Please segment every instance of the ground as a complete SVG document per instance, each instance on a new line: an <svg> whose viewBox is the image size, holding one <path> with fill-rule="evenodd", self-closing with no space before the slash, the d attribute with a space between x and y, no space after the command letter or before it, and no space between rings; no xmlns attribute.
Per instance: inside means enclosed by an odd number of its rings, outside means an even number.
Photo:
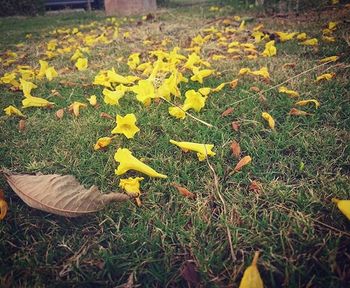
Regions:
<svg viewBox="0 0 350 288"><path fill-rule="evenodd" d="M29 65L38 74L40 60L45 60L56 69L58 76L52 79L27 78L39 86L30 93L55 103L51 108L22 108L23 93L16 84L6 83L2 77L0 103L1 111L10 105L17 106L26 117L0 115L0 152L1 166L18 173L73 174L84 186L97 185L103 193L122 190L119 186L120 176L114 175L118 164L113 157L118 148L129 148L136 157L168 177L164 179L147 177L139 173L128 172L127 176L144 176L141 186L141 206L136 205L134 200L110 205L96 214L77 218L66 218L30 208L13 192L2 176L0 181L9 207L7 215L0 223L1 246L0 251L0 287L119 287L127 283L142 287L238 287L245 268L249 265L256 251L260 251L258 267L266 287L346 287L350 280L350 222L331 201L332 197L349 200L350 183L349 166L350 115L349 88L349 8L343 5L328 6L320 11L301 11L298 16L287 14L277 17L267 16L261 11L238 11L229 7L213 7L202 4L160 10L151 17L106 18L101 12L39 16L32 18L16 17L0 19L1 49L0 76L15 70L17 82L21 78L16 65ZM127 64L130 53L140 53L141 63L156 59L149 56L149 51L158 50L171 51L176 46L180 47L179 53L187 57L196 49L201 58L200 69L216 70L202 84L195 81L177 83L182 96L165 99L156 98L147 106L134 99L135 92L127 92L118 106L105 103L102 86L92 84L99 71L113 68L121 75L135 75L145 79L147 75L130 68ZM181 120L169 115L168 108L183 103L186 91L206 87L216 88L222 83L228 83L218 92L212 90L200 112L189 110L186 118ZM114 116L135 113L140 130L131 140L117 133L107 148L94 151L97 138L111 136L111 131L116 125ZM194 152L185 153L170 143L169 139L211 144L216 155L200 161ZM87 70L79 71L70 59L77 47L89 47ZM276 31L306 33L309 40L315 36L319 43L314 46L302 45L296 34L292 40L283 42ZM251 156L252 161L237 172L234 168L240 160L233 156L230 146L234 142L239 143L241 151L237 157ZM228 45L234 41L253 44L254 48L231 53L227 53ZM275 56L263 58L264 44L273 39L278 50ZM266 66L270 76L239 75L243 67L254 71ZM75 100L86 104L77 117L68 112L68 108ZM328 35L334 37L335 42L327 42L321 34L331 21L338 24ZM262 23L260 30L267 38L257 44L251 34ZM295 99L277 90L283 85L301 94ZM174 187L174 183L191 191L196 197L185 197ZM269 113L275 120L274 130L262 116L263 112ZM296 102L310 99L317 100L320 105L317 110L314 102L299 107ZM334 73L332 79L317 82L316 77L326 73ZM319 63L322 58L335 55L340 58L335 62ZM182 67L186 60L179 65L184 76L191 78L193 71ZM86 99L96 94L98 106L92 107ZM59 40L49 55L47 44L53 39ZM154 80L155 87L170 75L165 73ZM89 46L84 41L89 34L94 39L104 35ZM302 116L290 115L294 108L310 114ZM56 111L66 109L63 118L57 120ZM112 119L100 117L102 112L111 115ZM120 34L113 36L117 22ZM83 32L81 37L72 28ZM223 55L217 60L213 55ZM206 35L212 35L200 43Z"/></svg>

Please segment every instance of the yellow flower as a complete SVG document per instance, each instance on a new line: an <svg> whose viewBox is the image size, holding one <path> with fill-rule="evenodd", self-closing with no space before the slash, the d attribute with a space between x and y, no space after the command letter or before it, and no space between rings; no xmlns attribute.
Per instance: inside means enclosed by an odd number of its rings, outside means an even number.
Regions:
<svg viewBox="0 0 350 288"><path fill-rule="evenodd" d="M84 56L80 49L76 49L76 50L73 55L72 55L70 59L72 60L70 61L75 61L79 58L82 58Z"/></svg>
<svg viewBox="0 0 350 288"><path fill-rule="evenodd" d="M127 63L130 68L131 69L133 70L137 68L137 67L140 63L140 53L135 53L131 54L128 58L128 62Z"/></svg>
<svg viewBox="0 0 350 288"><path fill-rule="evenodd" d="M22 99L23 108L36 107L51 107L55 104L52 102L50 102L45 99L37 97L28 97L23 100Z"/></svg>
<svg viewBox="0 0 350 288"><path fill-rule="evenodd" d="M289 40L293 39L293 37L298 33L292 32L294 33L277 32L275 33L278 35L281 42L285 42Z"/></svg>
<svg viewBox="0 0 350 288"><path fill-rule="evenodd" d="M88 100L91 106L96 106L97 104L97 100L96 95L92 95L86 100Z"/></svg>
<svg viewBox="0 0 350 288"><path fill-rule="evenodd" d="M314 46L318 45L318 40L315 38L313 38L311 39L306 40L300 43L303 45L308 46Z"/></svg>
<svg viewBox="0 0 350 288"><path fill-rule="evenodd" d="M266 79L269 79L270 77L269 73L267 69L267 67L264 67L259 70L249 72L249 74L256 76L258 76L262 77Z"/></svg>
<svg viewBox="0 0 350 288"><path fill-rule="evenodd" d="M262 115L262 116L268 123L270 128L274 130L275 128L275 121L272 116L268 113L267 112L263 112Z"/></svg>
<svg viewBox="0 0 350 288"><path fill-rule="evenodd" d="M132 196L133 197L139 197L141 193L140 188L140 181L144 180L144 178L142 177L136 177L134 178L130 177L126 179L120 179L119 187L120 187L126 191L128 195Z"/></svg>
<svg viewBox="0 0 350 288"><path fill-rule="evenodd" d="M40 68L39 73L38 71L37 78L39 78L40 79L44 77L47 69L48 69L49 65L48 67L48 62L43 60L39 60Z"/></svg>
<svg viewBox="0 0 350 288"><path fill-rule="evenodd" d="M33 96L31 94L31 90L35 88L38 88L36 87L38 86L33 83L29 81L27 81L21 78L20 81L21 86L19 87L22 89L24 96L25 97L29 97Z"/></svg>
<svg viewBox="0 0 350 288"><path fill-rule="evenodd" d="M299 93L293 90L291 90L284 86L280 86L282 87L279 87L278 91L281 93L283 93L287 94L292 97L299 97Z"/></svg>
<svg viewBox="0 0 350 288"><path fill-rule="evenodd" d="M264 286L259 272L257 267L257 263L259 255L259 252L255 252L255 254L251 265L245 269L239 288L263 288Z"/></svg>
<svg viewBox="0 0 350 288"><path fill-rule="evenodd" d="M275 41L274 40L267 42L265 45L265 49L262 53L263 56L266 57L270 57L275 56L277 52L277 48L275 46Z"/></svg>
<svg viewBox="0 0 350 288"><path fill-rule="evenodd" d="M304 100L296 102L295 105L302 106L304 106L310 103L316 104L315 105L316 110L318 107L319 109L320 104L319 101L318 101L314 99L309 99L311 100Z"/></svg>
<svg viewBox="0 0 350 288"><path fill-rule="evenodd" d="M102 137L100 138L99 138L94 146L94 150L96 151L106 147L111 143L112 138L110 137Z"/></svg>
<svg viewBox="0 0 350 288"><path fill-rule="evenodd" d="M113 134L123 134L129 139L133 138L136 133L140 131L140 130L135 124L137 120L135 115L133 114L128 114L123 117L119 115L116 116L116 118L117 126L110 132Z"/></svg>
<svg viewBox="0 0 350 288"><path fill-rule="evenodd" d="M296 38L298 39L296 40L303 41L307 40L307 34L305 33L302 33L298 34Z"/></svg>
<svg viewBox="0 0 350 288"><path fill-rule="evenodd" d="M121 175L125 173L130 170L133 170L138 171L147 175L151 177L166 178L167 178L167 176L159 173L133 156L130 150L129 150L125 148L119 148L115 154L114 157L115 161L120 163L115 172L116 175Z"/></svg>
<svg viewBox="0 0 350 288"><path fill-rule="evenodd" d="M45 74L46 78L50 81L54 78L58 76L58 74L54 68L53 66L49 67L48 67L45 72Z"/></svg>
<svg viewBox="0 0 350 288"><path fill-rule="evenodd" d="M322 40L328 43L331 43L336 41L335 37L331 36L324 36L326 35L322 36Z"/></svg>
<svg viewBox="0 0 350 288"><path fill-rule="evenodd" d="M176 118L180 119L184 119L186 118L186 114L183 109L182 109L178 107L169 107L168 111L170 115Z"/></svg>
<svg viewBox="0 0 350 288"><path fill-rule="evenodd" d="M184 101L183 110L188 111L186 110L193 109L197 112L199 112L205 105L206 98L202 96L199 92L197 92L194 90L188 90L185 94L186 100Z"/></svg>
<svg viewBox="0 0 350 288"><path fill-rule="evenodd" d="M203 87L199 89L198 88L198 92L204 96L207 97L210 93L211 91L212 93L212 89L209 87Z"/></svg>
<svg viewBox="0 0 350 288"><path fill-rule="evenodd" d="M88 65L88 59L86 58L78 58L76 64L75 62L75 66L79 71L83 71L87 69Z"/></svg>
<svg viewBox="0 0 350 288"><path fill-rule="evenodd" d="M25 117L20 110L15 107L11 105L10 105L4 109L5 114L9 116L15 115L16 116Z"/></svg>
<svg viewBox="0 0 350 288"><path fill-rule="evenodd" d="M112 69L107 71L107 75L109 82L116 83L125 84L129 84L133 82L131 81L125 77L116 73L113 67Z"/></svg>
<svg viewBox="0 0 350 288"><path fill-rule="evenodd" d="M189 142L179 142L174 140L170 140L170 144L171 143L179 147L185 152L192 151L197 152L197 156L200 162L206 159L208 155L209 156L214 156L217 154L211 150L215 147L214 146L213 144L205 144Z"/></svg>
<svg viewBox="0 0 350 288"><path fill-rule="evenodd" d="M251 69L249 68L241 68L238 74L239 75L243 75L251 73Z"/></svg>
<svg viewBox="0 0 350 288"><path fill-rule="evenodd" d="M102 93L104 96L104 101L106 104L115 105L119 105L119 100L124 96L125 92L118 90L112 91L106 88L104 89L103 89Z"/></svg>
<svg viewBox="0 0 350 288"><path fill-rule="evenodd" d="M339 58L339 56L330 56L319 60L319 63L334 62L338 60Z"/></svg>
<svg viewBox="0 0 350 288"><path fill-rule="evenodd" d="M251 35L253 37L254 37L255 44L256 43L260 43L265 34L263 32L256 30L258 31L254 31Z"/></svg>
<svg viewBox="0 0 350 288"><path fill-rule="evenodd" d="M332 198L332 202L336 204L340 211L346 216L349 221L350 219L350 200L340 200L336 198Z"/></svg>
<svg viewBox="0 0 350 288"><path fill-rule="evenodd" d="M153 83L149 80L140 80L137 85L135 85L132 89L133 92L137 94L136 95L137 100L141 102L146 106L150 105L152 97L153 98L155 98L155 91Z"/></svg>
<svg viewBox="0 0 350 288"><path fill-rule="evenodd" d="M68 107L69 111L73 113L76 117L78 117L80 113L80 108L86 108L87 105L83 103L75 101Z"/></svg>
<svg viewBox="0 0 350 288"><path fill-rule="evenodd" d="M199 70L198 68L193 70L194 74L190 79L193 81L197 81L202 84L203 82L203 78L210 76L212 73L213 75L214 70L209 69Z"/></svg>
<svg viewBox="0 0 350 288"><path fill-rule="evenodd" d="M337 28L337 24L339 23L332 21L331 20L328 24L328 29L333 30L335 30Z"/></svg>
<svg viewBox="0 0 350 288"><path fill-rule="evenodd" d="M327 73L323 74L319 76L316 78L316 82L318 82L324 80L328 81L335 77L335 73Z"/></svg>
<svg viewBox="0 0 350 288"><path fill-rule="evenodd" d="M15 87L19 87L19 84L16 79L16 73L14 72L10 72L12 73L5 73L3 77L0 78L1 82L5 84L10 84Z"/></svg>
<svg viewBox="0 0 350 288"><path fill-rule="evenodd" d="M211 89L211 92L218 92L222 90L225 86L225 85L229 83L225 82L220 84L215 88ZM201 94L203 95L202 92Z"/></svg>

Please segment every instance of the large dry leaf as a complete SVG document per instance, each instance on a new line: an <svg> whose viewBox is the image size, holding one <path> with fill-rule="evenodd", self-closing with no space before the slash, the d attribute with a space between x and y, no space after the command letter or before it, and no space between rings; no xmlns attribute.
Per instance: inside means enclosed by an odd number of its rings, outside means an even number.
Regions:
<svg viewBox="0 0 350 288"><path fill-rule="evenodd" d="M19 174L13 173L6 169L0 171L4 174L7 181L16 194L29 206L47 212L68 217L75 217L84 215L98 211L102 209L109 203L115 201L124 201L130 199L129 195L117 193L102 194L95 185L86 190L72 175L60 175L56 174L44 175L36 174L38 175Z"/></svg>

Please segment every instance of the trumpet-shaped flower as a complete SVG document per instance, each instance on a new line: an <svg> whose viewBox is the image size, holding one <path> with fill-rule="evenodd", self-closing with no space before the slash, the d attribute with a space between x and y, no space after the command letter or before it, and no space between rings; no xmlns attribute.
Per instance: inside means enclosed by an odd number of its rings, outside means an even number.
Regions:
<svg viewBox="0 0 350 288"><path fill-rule="evenodd" d="M106 88L104 89L103 89L102 93L104 96L104 101L106 104L115 105L119 105L119 100L124 96L125 92L126 91L118 90L112 91Z"/></svg>
<svg viewBox="0 0 350 288"><path fill-rule="evenodd" d="M186 118L186 114L184 110L178 107L169 107L168 111L170 115L176 118L180 119L184 119Z"/></svg>
<svg viewBox="0 0 350 288"><path fill-rule="evenodd" d="M290 40L294 38L293 37L298 33L293 32L293 33L280 32L276 32L276 33L278 36L281 42L285 42Z"/></svg>
<svg viewBox="0 0 350 288"><path fill-rule="evenodd" d="M83 71L87 69L88 65L88 59L86 58L78 58L76 64L75 62L75 66L79 71Z"/></svg>
<svg viewBox="0 0 350 288"><path fill-rule="evenodd" d="M271 57L276 55L277 53L277 48L275 46L275 41L273 40L268 42L267 42L265 46L265 50L262 53L263 56L266 57Z"/></svg>
<svg viewBox="0 0 350 288"><path fill-rule="evenodd" d="M37 78L39 78L40 79L44 77L47 69L48 69L49 66L47 61L41 60L39 60L40 68L39 73L38 71Z"/></svg>
<svg viewBox="0 0 350 288"><path fill-rule="evenodd" d="M130 170L134 170L145 174L151 177L163 178L167 178L167 176L159 173L133 156L131 151L125 148L119 148L115 154L114 157L115 161L120 163L115 172L116 175L121 175L125 173Z"/></svg>
<svg viewBox="0 0 350 288"><path fill-rule="evenodd" d="M275 128L275 121L272 116L268 113L267 112L263 112L262 115L263 118L267 121L270 128L274 130Z"/></svg>
<svg viewBox="0 0 350 288"><path fill-rule="evenodd" d="M80 113L80 109L82 108L86 108L87 105L83 103L75 101L69 106L68 110L72 113L77 117L78 117Z"/></svg>
<svg viewBox="0 0 350 288"><path fill-rule="evenodd" d="M206 159L208 155L209 156L214 156L217 154L211 150L215 147L214 146L213 144L205 144L189 142L179 142L174 140L170 140L170 144L171 143L179 147L185 152L192 151L197 152L197 156L200 162Z"/></svg>
<svg viewBox="0 0 350 288"><path fill-rule="evenodd" d="M72 60L70 61L75 61L79 58L83 58L84 55L83 54L80 49L76 49L76 50L73 55L72 55L70 59Z"/></svg>
<svg viewBox="0 0 350 288"><path fill-rule="evenodd" d="M338 60L339 58L339 56L328 56L330 57L326 57L324 58L319 60L319 63L334 62Z"/></svg>
<svg viewBox="0 0 350 288"><path fill-rule="evenodd" d="M199 112L205 105L206 97L203 97L200 93L195 91L196 90L188 90L185 94L186 100L184 101L183 110L188 111L186 110L193 109L197 112Z"/></svg>
<svg viewBox="0 0 350 288"><path fill-rule="evenodd" d="M323 74L319 76L316 78L316 82L324 81L328 81L335 77L335 73L326 73L324 74Z"/></svg>
<svg viewBox="0 0 350 288"><path fill-rule="evenodd" d="M292 97L299 97L299 93L293 90L291 90L284 86L280 86L282 87L279 87L278 91L281 93L283 93L287 94Z"/></svg>
<svg viewBox="0 0 350 288"><path fill-rule="evenodd" d="M54 68L53 66L49 67L48 67L45 72L45 74L46 78L50 81L54 78L58 76L58 74Z"/></svg>
<svg viewBox="0 0 350 288"><path fill-rule="evenodd" d="M23 108L36 107L51 107L55 104L53 102L49 102L48 100L42 98L36 97L28 97L23 100L22 99Z"/></svg>
<svg viewBox="0 0 350 288"><path fill-rule="evenodd" d="M135 199L138 207L139 206L140 208L141 204L140 195L141 195L140 186L140 182L145 179L142 177L136 177L134 178L130 177L126 179L120 179L119 187L120 187L126 191L129 196L136 197Z"/></svg>
<svg viewBox="0 0 350 288"><path fill-rule="evenodd" d="M13 116L12 115L16 116L25 117L21 111L15 107L11 105L10 105L4 109L5 114L9 116Z"/></svg>
<svg viewBox="0 0 350 288"><path fill-rule="evenodd" d="M348 220L350 220L350 200L341 200L336 198L332 198L332 202L336 204L339 210L345 215Z"/></svg>
<svg viewBox="0 0 350 288"><path fill-rule="evenodd" d="M316 109L319 108L320 104L319 101L318 101L314 99L310 99L308 100L304 100L296 102L295 105L301 106L305 106L311 103L313 103L314 104Z"/></svg>
<svg viewBox="0 0 350 288"><path fill-rule="evenodd" d="M150 105L152 97L153 98L155 98L155 90L152 81L148 80L140 80L137 85L135 85L132 89L132 91L136 93L136 96L137 100L141 102L146 106Z"/></svg>
<svg viewBox="0 0 350 288"><path fill-rule="evenodd" d="M318 45L318 40L315 38L313 38L311 39L306 40L300 43L303 45L308 46L314 46Z"/></svg>
<svg viewBox="0 0 350 288"><path fill-rule="evenodd" d="M212 89L209 87L203 87L199 89L198 88L198 92L204 96L207 97L210 93L211 91L212 93Z"/></svg>
<svg viewBox="0 0 350 288"><path fill-rule="evenodd" d="M109 82L116 83L125 84L129 84L133 82L131 81L125 77L116 73L113 67L112 69L107 71L107 76L109 80Z"/></svg>
<svg viewBox="0 0 350 288"><path fill-rule="evenodd" d="M127 63L130 68L130 69L135 70L140 63L140 53L135 53L131 54L128 58L128 62Z"/></svg>
<svg viewBox="0 0 350 288"><path fill-rule="evenodd" d="M20 88L22 89L24 96L25 97L29 97L33 96L31 94L31 90L35 88L38 88L36 87L38 86L33 83L29 81L23 80L25 79L20 79L20 85L21 83Z"/></svg>
<svg viewBox="0 0 350 288"><path fill-rule="evenodd" d="M129 139L133 138L136 133L140 131L140 130L135 124L137 120L135 115L133 114L128 114L123 117L119 115L116 116L116 118L117 126L110 132L113 134L123 134Z"/></svg>
<svg viewBox="0 0 350 288"><path fill-rule="evenodd" d="M304 41L307 40L307 34L305 33L301 33L297 35L296 39L300 41Z"/></svg>
<svg viewBox="0 0 350 288"><path fill-rule="evenodd" d="M210 69L198 70L200 69L194 69L194 74L190 79L193 81L197 81L202 84L203 82L203 78L207 77L214 73L214 70Z"/></svg>
<svg viewBox="0 0 350 288"><path fill-rule="evenodd" d="M94 146L94 150L96 151L106 147L111 143L112 138L110 137L102 137L98 139Z"/></svg>
<svg viewBox="0 0 350 288"><path fill-rule="evenodd" d="M268 73L267 67L264 67L259 70L249 72L251 75L263 77L263 78L268 79L270 78L269 71Z"/></svg>
<svg viewBox="0 0 350 288"><path fill-rule="evenodd" d="M92 95L88 98L86 99L89 101L90 105L94 107L95 106L97 105L97 99L96 95Z"/></svg>

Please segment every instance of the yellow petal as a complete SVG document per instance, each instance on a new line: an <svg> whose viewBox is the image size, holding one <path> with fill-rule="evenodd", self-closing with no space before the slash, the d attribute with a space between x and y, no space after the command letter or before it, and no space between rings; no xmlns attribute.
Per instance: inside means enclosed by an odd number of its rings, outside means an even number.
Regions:
<svg viewBox="0 0 350 288"><path fill-rule="evenodd" d="M3 220L5 217L7 213L8 208L8 204L7 203L4 199L0 198L0 220Z"/></svg>
<svg viewBox="0 0 350 288"><path fill-rule="evenodd" d="M279 87L278 91L281 93L283 93L287 94L292 97L299 97L299 93L293 90L291 90L284 86L280 86L282 87Z"/></svg>
<svg viewBox="0 0 350 288"><path fill-rule="evenodd" d="M318 45L318 40L315 38L311 38L313 39L304 40L306 41L301 42L301 45L310 46L314 46Z"/></svg>
<svg viewBox="0 0 350 288"><path fill-rule="evenodd" d="M127 193L129 195L133 197L139 197L141 193L140 188L140 181L144 180L144 178L142 177L136 177L134 178L130 177L126 179L120 179L119 187L123 188Z"/></svg>
<svg viewBox="0 0 350 288"><path fill-rule="evenodd" d="M176 118L180 119L184 119L186 118L186 114L183 109L182 109L178 107L169 107L168 111L170 115Z"/></svg>
<svg viewBox="0 0 350 288"><path fill-rule="evenodd" d="M325 58L324 58L320 60L319 59L319 63L334 62L338 60L339 58L339 56L330 56Z"/></svg>
<svg viewBox="0 0 350 288"><path fill-rule="evenodd" d="M271 129L275 129L275 121L272 116L268 113L267 112L263 112L262 115L263 118L267 121L269 126Z"/></svg>
<svg viewBox="0 0 350 288"><path fill-rule="evenodd" d="M9 116L15 115L16 116L25 117L20 110L15 107L11 105L10 105L4 109L5 114Z"/></svg>
<svg viewBox="0 0 350 288"><path fill-rule="evenodd" d="M94 150L96 151L106 147L111 143L112 138L110 137L101 137L103 138L99 138L94 146Z"/></svg>
<svg viewBox="0 0 350 288"><path fill-rule="evenodd" d="M96 95L92 95L86 100L88 100L91 106L96 106L97 104L97 100Z"/></svg>
<svg viewBox="0 0 350 288"><path fill-rule="evenodd" d="M328 81L335 77L335 73L327 73L323 74L319 76L316 78L316 82L322 81L324 80Z"/></svg>
<svg viewBox="0 0 350 288"><path fill-rule="evenodd" d="M308 100L304 100L296 102L295 105L302 106L304 106L310 103L314 103L315 105L316 110L320 105L319 101L318 101L314 99L310 99Z"/></svg>
<svg viewBox="0 0 350 288"><path fill-rule="evenodd" d="M45 72L45 74L46 78L50 81L54 78L58 76L58 74L54 68L55 67L48 67Z"/></svg>
<svg viewBox="0 0 350 288"><path fill-rule="evenodd" d="M88 59L86 58L78 58L76 64L75 62L75 66L79 71L83 71L87 69L88 65Z"/></svg>
<svg viewBox="0 0 350 288"><path fill-rule="evenodd" d="M80 108L85 108L87 105L83 103L75 101L69 106L69 111L73 113L76 117L78 117L80 113Z"/></svg>
<svg viewBox="0 0 350 288"><path fill-rule="evenodd" d="M242 280L241 280L239 288L263 288L264 286L259 272L257 267L257 263L259 255L259 252L255 252L254 258L251 265L244 272Z"/></svg>
<svg viewBox="0 0 350 288"><path fill-rule="evenodd" d="M346 216L349 221L350 219L350 200L340 200L336 198L333 198L332 201L334 204L335 202L337 206L342 213Z"/></svg>
<svg viewBox="0 0 350 288"><path fill-rule="evenodd" d="M218 92L222 90L225 86L227 83L225 82L226 83L222 83L215 88L214 88L210 91L214 92Z"/></svg>
<svg viewBox="0 0 350 288"><path fill-rule="evenodd" d="M199 92L195 92L193 89L191 90L186 91L185 95L186 99L184 102L183 109L184 110L186 111L190 109L194 109L197 113L198 112L205 106L206 98L202 96Z"/></svg>
<svg viewBox="0 0 350 288"><path fill-rule="evenodd" d="M113 134L122 134L128 138L129 139L133 138L136 133L140 131L140 130L135 124L137 120L135 115L131 113L132 114L128 114L123 117L119 115L116 116L116 118L117 126L110 132Z"/></svg>
<svg viewBox="0 0 350 288"><path fill-rule="evenodd" d="M23 100L22 99L23 108L34 107L51 107L55 104L52 102L50 102L45 99L37 97L28 97Z"/></svg>

